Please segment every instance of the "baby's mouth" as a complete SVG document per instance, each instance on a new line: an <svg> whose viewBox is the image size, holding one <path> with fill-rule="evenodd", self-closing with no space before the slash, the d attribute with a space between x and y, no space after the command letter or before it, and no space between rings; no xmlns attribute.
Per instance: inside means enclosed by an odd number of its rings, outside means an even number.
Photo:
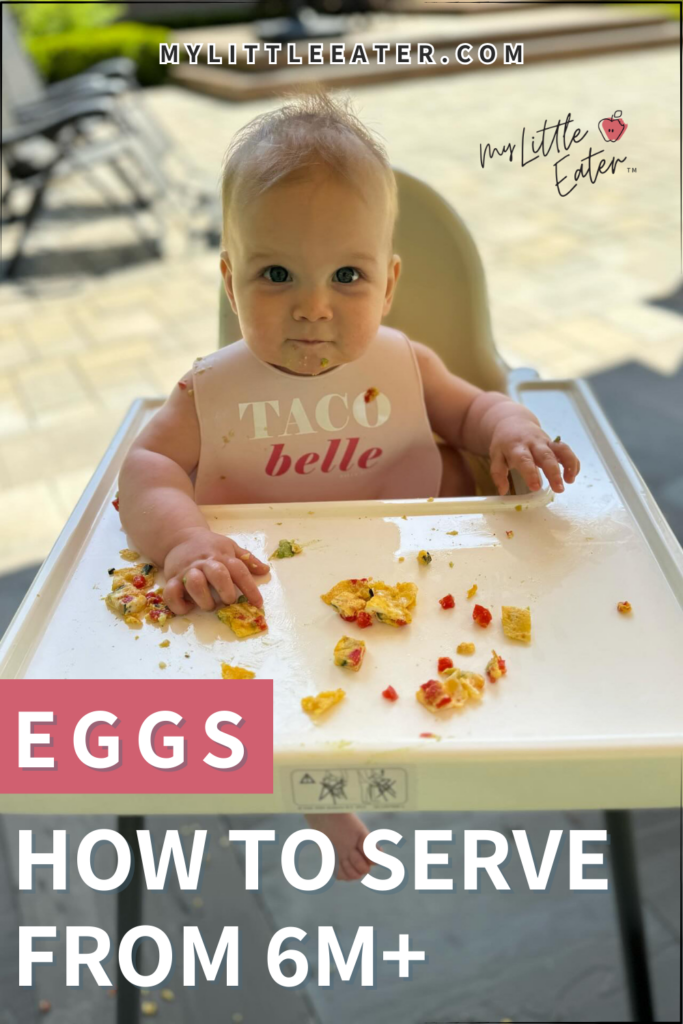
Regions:
<svg viewBox="0 0 683 1024"><path fill-rule="evenodd" d="M292 338L287 340L294 342L307 345L317 345L330 343L324 339L310 339Z"/></svg>

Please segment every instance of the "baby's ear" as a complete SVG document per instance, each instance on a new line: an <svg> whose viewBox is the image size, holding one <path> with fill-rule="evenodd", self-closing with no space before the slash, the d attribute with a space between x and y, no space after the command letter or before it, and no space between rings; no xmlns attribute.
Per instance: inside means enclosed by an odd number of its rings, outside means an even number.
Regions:
<svg viewBox="0 0 683 1024"><path fill-rule="evenodd" d="M396 286L400 276L401 268L401 257L395 254L391 259L388 270L383 316L387 315L390 311L394 296Z"/></svg>
<svg viewBox="0 0 683 1024"><path fill-rule="evenodd" d="M232 269L230 263L229 256L226 250L222 250L220 256L220 267L226 293L234 313L237 314L237 310L233 292Z"/></svg>

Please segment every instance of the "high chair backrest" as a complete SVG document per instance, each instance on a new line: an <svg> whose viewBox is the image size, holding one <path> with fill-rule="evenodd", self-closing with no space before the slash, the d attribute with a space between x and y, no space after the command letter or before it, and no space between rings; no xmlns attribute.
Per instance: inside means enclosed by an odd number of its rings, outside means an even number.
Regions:
<svg viewBox="0 0 683 1024"><path fill-rule="evenodd" d="M402 331L414 340L422 342L438 353L452 372L486 390L507 390L507 368L497 352L492 338L483 266L472 237L455 210L430 186L406 172L395 169L399 195L399 214L395 237L395 252L401 256L402 268L391 311L383 322ZM219 346L225 345L241 338L239 323L221 286Z"/></svg>

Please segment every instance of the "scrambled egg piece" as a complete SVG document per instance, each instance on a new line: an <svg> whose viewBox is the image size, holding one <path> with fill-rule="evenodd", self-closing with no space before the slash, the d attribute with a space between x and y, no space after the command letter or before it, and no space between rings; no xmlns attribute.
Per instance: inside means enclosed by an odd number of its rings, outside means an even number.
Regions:
<svg viewBox="0 0 683 1024"><path fill-rule="evenodd" d="M511 639L529 643L531 640L531 624L530 607L524 609L511 606L502 606L502 622L505 635Z"/></svg>
<svg viewBox="0 0 683 1024"><path fill-rule="evenodd" d="M432 562L432 557L430 553L426 550L422 550L418 553L417 558L418 562L422 564L427 565Z"/></svg>
<svg viewBox="0 0 683 1024"><path fill-rule="evenodd" d="M476 648L474 643L470 642L463 642L458 645L456 650L458 654L466 655L470 655L475 653Z"/></svg>
<svg viewBox="0 0 683 1024"><path fill-rule="evenodd" d="M222 679L252 679L256 677L254 672L244 668L236 666L232 666L224 662L221 663Z"/></svg>
<svg viewBox="0 0 683 1024"><path fill-rule="evenodd" d="M272 558L276 557L281 559L292 557L302 551L302 547L295 541L294 541L284 539L279 542L278 548L269 556Z"/></svg>
<svg viewBox="0 0 683 1024"><path fill-rule="evenodd" d="M491 682L495 682L500 678L507 673L506 664L504 659L500 658L494 650L492 650L492 657L487 664L485 670Z"/></svg>
<svg viewBox="0 0 683 1024"><path fill-rule="evenodd" d="M120 557L127 561L132 562L136 562L140 556L138 552L131 549L122 549L119 553Z"/></svg>
<svg viewBox="0 0 683 1024"><path fill-rule="evenodd" d="M343 636L336 645L334 649L334 664L340 667L350 667L353 671L358 672L362 664L366 649L364 641L360 640L356 640L347 636Z"/></svg>
<svg viewBox="0 0 683 1024"><path fill-rule="evenodd" d="M617 606L617 610L622 614L628 614L632 612L632 607L629 601L624 601L622 602L618 602Z"/></svg>
<svg viewBox="0 0 683 1024"><path fill-rule="evenodd" d="M478 589L478 585L474 584L467 592L467 598L470 599L476 594Z"/></svg>
<svg viewBox="0 0 683 1024"><path fill-rule="evenodd" d="M109 570L112 581L112 588L105 598L105 603L110 610L123 618L127 625L137 627L142 626L142 618L147 618L150 605L148 594L153 585L157 570L151 563L139 563L132 566ZM159 596L153 603L161 604L163 600ZM165 609L169 616L173 616L170 609Z"/></svg>
<svg viewBox="0 0 683 1024"><path fill-rule="evenodd" d="M470 699L479 700L485 683L483 677L475 673L459 669L454 667L443 672L446 677L443 681L437 680L430 680L419 688L416 692L416 699L429 711L436 714L439 710L449 710L462 707Z"/></svg>
<svg viewBox="0 0 683 1024"><path fill-rule="evenodd" d="M322 714L341 701L345 696L345 692L342 688L334 691L324 691L313 697L310 696L302 698L301 703L302 709L308 714L316 717Z"/></svg>
<svg viewBox="0 0 683 1024"><path fill-rule="evenodd" d="M325 594L321 595L321 599L327 604L332 606L342 618L348 621L354 621L359 611L364 610L367 602L372 595L372 578L341 580Z"/></svg>
<svg viewBox="0 0 683 1024"><path fill-rule="evenodd" d="M230 627L237 636L241 638L258 634L268 629L263 610L252 605L241 597L238 601L232 604L218 609L216 613L219 619Z"/></svg>
<svg viewBox="0 0 683 1024"><path fill-rule="evenodd" d="M418 587L412 583L399 583L394 587L379 581L373 584L374 594L366 604L366 612L374 614L379 621L396 627L408 624L412 621L411 609L415 606Z"/></svg>

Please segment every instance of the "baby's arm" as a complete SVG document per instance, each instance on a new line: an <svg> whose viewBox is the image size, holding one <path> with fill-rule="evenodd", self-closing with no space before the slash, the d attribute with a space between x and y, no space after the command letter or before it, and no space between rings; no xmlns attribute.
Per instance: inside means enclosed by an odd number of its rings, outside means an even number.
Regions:
<svg viewBox="0 0 683 1024"><path fill-rule="evenodd" d="M191 374L181 381L186 386L176 388L162 408L134 442L124 461L119 478L120 515L123 527L136 545L156 564L163 565L166 582L164 596L167 604L177 614L184 614L196 604L205 611L216 607L209 586L214 588L224 603L229 604L237 599L235 583L252 604L262 607L262 598L252 575L267 573L270 568L226 536L212 532L194 500L190 474L198 464L200 448L200 432L191 391Z"/></svg>
<svg viewBox="0 0 683 1024"><path fill-rule="evenodd" d="M432 429L451 446L482 455L489 455L491 460L491 476L501 495L508 492L508 470L517 469L531 490L538 490L541 485L537 467L542 468L554 492L564 491L560 462L564 469L564 481L572 483L580 470L579 459L566 443L549 439L533 412L501 393L484 391L450 373L438 355L422 343L413 342L422 377L427 411Z"/></svg>

